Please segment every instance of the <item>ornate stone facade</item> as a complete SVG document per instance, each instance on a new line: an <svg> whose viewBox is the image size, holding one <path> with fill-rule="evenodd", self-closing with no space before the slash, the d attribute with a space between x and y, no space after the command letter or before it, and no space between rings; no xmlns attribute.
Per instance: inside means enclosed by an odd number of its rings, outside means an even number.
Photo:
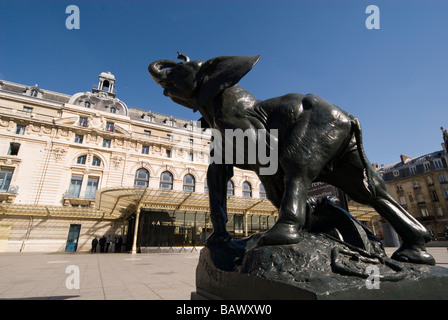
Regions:
<svg viewBox="0 0 448 320"><path fill-rule="evenodd" d="M389 192L404 208L421 222L427 229L431 231L435 239L440 240L447 240L448 222L448 173L447 156L448 136L447 131L441 128L443 135L442 150L436 151L432 153L412 158L401 154L401 161L393 164L378 167L378 170L386 184Z"/></svg>
<svg viewBox="0 0 448 320"><path fill-rule="evenodd" d="M171 187L173 191L182 191L186 187L184 181L186 175L193 178L188 186L198 193L206 191L206 173L208 162L210 135L202 130L196 122L164 115L146 110L130 108L116 97L114 76L109 73L102 73L99 77L99 83L91 92L77 93L72 96L53 92L33 86L29 86L3 81L0 90L0 214L0 232L6 244L0 247L7 251L60 251L65 249L70 225L82 224L77 250L89 250L92 237L107 234L127 236L128 221L117 217L109 218L95 206L97 191L110 188L146 187L160 189L162 173L168 172L172 175ZM253 197L258 198L260 183L255 174L235 169L235 176L232 180L234 196L242 197L242 183L247 180L251 185ZM53 210L58 212L59 216L47 214ZM46 238L44 233L59 234ZM39 219L39 228L33 227ZM92 213L97 221L92 223ZM270 216L272 226L275 216ZM93 225L86 229L85 224ZM33 210L29 211L29 206L33 206Z"/></svg>

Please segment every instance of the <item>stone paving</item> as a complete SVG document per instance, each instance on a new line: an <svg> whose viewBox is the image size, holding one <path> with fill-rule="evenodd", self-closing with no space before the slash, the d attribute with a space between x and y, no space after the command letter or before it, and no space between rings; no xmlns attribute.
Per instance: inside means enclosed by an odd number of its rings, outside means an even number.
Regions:
<svg viewBox="0 0 448 320"><path fill-rule="evenodd" d="M195 272L200 252L195 251L191 253L156 253L135 255L114 253L100 253L94 254L86 253L58 254L38 253L0 253L0 299L72 299L95 300L127 299L140 300L190 300L191 291L195 291ZM79 289L75 277L79 273Z"/></svg>
<svg viewBox="0 0 448 320"><path fill-rule="evenodd" d="M195 291L195 272L200 250L191 252L173 253L124 254L120 253L0 253L0 299L58 299L107 300L121 299L144 300L189 300L191 292ZM429 253L433 254L439 266L448 267L448 252L446 247L441 248L428 248ZM390 255L396 248L386 248L386 252ZM79 274L79 288L76 278Z"/></svg>

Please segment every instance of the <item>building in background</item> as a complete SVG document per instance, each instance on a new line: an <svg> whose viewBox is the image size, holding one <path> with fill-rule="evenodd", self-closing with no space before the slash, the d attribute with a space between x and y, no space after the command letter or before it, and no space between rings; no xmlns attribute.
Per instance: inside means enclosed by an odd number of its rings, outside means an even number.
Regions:
<svg viewBox="0 0 448 320"><path fill-rule="evenodd" d="M203 244L212 228L208 218L207 172L210 135L199 127L196 122L129 107L116 97L114 74L103 72L91 91L67 95L7 81L0 81L0 251L57 251L90 250L92 238L107 235L113 238L122 236L128 249L150 246L190 246ZM228 184L229 216L228 228L236 237L268 229L275 221L277 212L265 197L264 189L254 173L235 169L235 175Z"/></svg>
<svg viewBox="0 0 448 320"><path fill-rule="evenodd" d="M124 241L123 250L137 251L155 247L179 247L203 245L212 228L209 218L208 190L206 178L210 138L210 133L201 129L200 123L135 108L130 108L116 97L116 78L109 71L99 74L97 85L90 91L68 95L7 81L0 81L0 251L90 251L92 238L107 235L113 240L122 237ZM255 174L235 168L235 174L228 184L228 229L236 238L269 229L276 221L278 212L266 198L265 190ZM370 222L375 213L371 208L361 208L354 206L354 210L362 221Z"/></svg>
<svg viewBox="0 0 448 320"><path fill-rule="evenodd" d="M445 233L448 228L448 172L447 161L448 131L442 128L443 137L442 150L413 158L401 155L401 161L393 164L376 167L386 184L387 188L389 192L405 209L425 226L433 235L434 239L445 240Z"/></svg>

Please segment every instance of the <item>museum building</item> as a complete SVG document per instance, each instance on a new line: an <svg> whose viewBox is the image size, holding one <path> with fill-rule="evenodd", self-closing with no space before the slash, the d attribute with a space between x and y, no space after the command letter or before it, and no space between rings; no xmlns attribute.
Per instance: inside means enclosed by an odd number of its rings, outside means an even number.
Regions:
<svg viewBox="0 0 448 320"><path fill-rule="evenodd" d="M192 248L203 245L211 230L206 175L209 159L210 132L202 129L199 122L182 119L145 110L130 108L116 97L116 79L111 73L102 72L98 78L98 82L91 91L69 95L42 89L37 85L31 86L0 80L0 252L25 251L89 251L93 238L106 235L113 239L122 237L124 241L123 251L143 252L149 248ZM264 189L255 173L234 168L236 173L228 183L228 230L237 238L269 229L276 221L278 212L266 198ZM361 221L370 222L378 215L370 208L355 204L350 207L350 212Z"/></svg>

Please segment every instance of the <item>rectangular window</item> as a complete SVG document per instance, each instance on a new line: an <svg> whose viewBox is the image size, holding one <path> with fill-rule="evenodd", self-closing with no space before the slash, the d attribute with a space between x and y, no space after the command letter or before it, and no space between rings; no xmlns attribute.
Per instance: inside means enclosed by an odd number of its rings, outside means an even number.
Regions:
<svg viewBox="0 0 448 320"><path fill-rule="evenodd" d="M103 147L110 148L111 146L111 140L109 139L103 139Z"/></svg>
<svg viewBox="0 0 448 320"><path fill-rule="evenodd" d="M20 134L22 135L24 134L26 129L26 125L23 125L17 124L16 130L16 134Z"/></svg>
<svg viewBox="0 0 448 320"><path fill-rule="evenodd" d="M412 175L416 175L417 171L416 172L416 168L417 167L413 166L409 168L411 176Z"/></svg>
<svg viewBox="0 0 448 320"><path fill-rule="evenodd" d="M190 152L189 155L189 161L194 161L194 156L192 152Z"/></svg>
<svg viewBox="0 0 448 320"><path fill-rule="evenodd" d="M152 135L151 134L151 130L144 130L144 134L148 136Z"/></svg>
<svg viewBox="0 0 448 320"><path fill-rule="evenodd" d="M85 117L80 117L79 120L79 125L82 127L87 127L88 125L88 119Z"/></svg>
<svg viewBox="0 0 448 320"><path fill-rule="evenodd" d="M438 202L439 200L438 196L436 191L431 191L431 195L433 203L434 202Z"/></svg>
<svg viewBox="0 0 448 320"><path fill-rule="evenodd" d="M14 170L15 169L11 168L0 167L0 191L5 192L7 192L9 189L10 184Z"/></svg>
<svg viewBox="0 0 448 320"><path fill-rule="evenodd" d="M421 216L424 217L428 217L429 215L427 208L422 208L420 210L421 212Z"/></svg>
<svg viewBox="0 0 448 320"><path fill-rule="evenodd" d="M73 175L71 181L70 180L70 185L68 190L66 196L72 198L79 198L80 193L82 184L83 177L81 176Z"/></svg>
<svg viewBox="0 0 448 320"><path fill-rule="evenodd" d="M149 154L149 146L147 146L143 145L142 148L142 154Z"/></svg>
<svg viewBox="0 0 448 320"><path fill-rule="evenodd" d="M31 113L33 110L33 108L31 107L24 106L23 109L23 111Z"/></svg>
<svg viewBox="0 0 448 320"><path fill-rule="evenodd" d="M437 169L441 169L443 168L442 161L439 159L437 159L433 161L436 171Z"/></svg>
<svg viewBox="0 0 448 320"><path fill-rule="evenodd" d="M166 156L167 158L171 158L172 156L172 150L167 149L166 152Z"/></svg>
<svg viewBox="0 0 448 320"><path fill-rule="evenodd" d="M448 199L448 189L443 189L444 196L447 201Z"/></svg>
<svg viewBox="0 0 448 320"><path fill-rule="evenodd" d="M82 144L83 142L83 137L84 137L83 135L75 134L75 143L79 143Z"/></svg>
<svg viewBox="0 0 448 320"><path fill-rule="evenodd" d="M113 132L114 132L114 123L108 122L106 124L106 131Z"/></svg>
<svg viewBox="0 0 448 320"><path fill-rule="evenodd" d="M437 208L436 206L436 211L437 217L442 217L444 216L443 212L442 207L438 206Z"/></svg>
<svg viewBox="0 0 448 320"><path fill-rule="evenodd" d="M85 198L89 199L93 199L95 198L95 194L98 188L99 178L100 177L89 177L88 180L85 196Z"/></svg>
<svg viewBox="0 0 448 320"><path fill-rule="evenodd" d="M440 184L444 184L448 183L448 181L446 177L445 173L440 173L438 176L438 177Z"/></svg>
<svg viewBox="0 0 448 320"><path fill-rule="evenodd" d="M20 144L18 143L10 143L10 146L8 151L8 155L18 155L19 150L20 146Z"/></svg>
<svg viewBox="0 0 448 320"><path fill-rule="evenodd" d="M167 137L168 141L173 141L173 135L169 134L167 134Z"/></svg>

